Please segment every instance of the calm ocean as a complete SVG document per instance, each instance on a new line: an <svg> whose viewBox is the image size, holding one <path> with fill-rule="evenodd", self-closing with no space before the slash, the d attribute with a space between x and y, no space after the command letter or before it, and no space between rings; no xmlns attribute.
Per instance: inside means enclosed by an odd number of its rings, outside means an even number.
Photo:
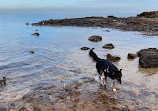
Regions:
<svg viewBox="0 0 158 111"><path fill-rule="evenodd" d="M109 53L121 57L121 62L114 64L118 67L123 69L123 86L116 86L120 89L131 90L136 93L140 93L142 96L140 101L145 101L149 107L151 104L153 108L158 108L158 97L153 94L158 94L158 69L153 69L149 70L138 68L138 58L133 61L127 61L127 53L135 53L141 49L145 48L154 47L158 48L158 37L151 37L145 36L138 32L126 32L113 29L107 29L111 31L107 33L106 28L96 28L74 27L64 27L42 26L37 26L25 25L26 22L32 23L37 22L43 20L54 19L67 18L80 17L84 17L85 15L76 15L71 16L65 15L0 15L0 80L3 76L7 77L7 85L0 88L0 102L20 99L24 95L28 93L41 82L46 82L52 80L65 81L72 80L76 77L94 77L98 82L98 75L95 68L95 64L88 55L88 51L84 51L80 50L81 47L86 46L91 48L95 47L95 51L99 57L106 59L106 54ZM93 35L99 35L103 37L103 41L98 43L89 42L87 38ZM111 50L106 50L101 47L108 43L112 43L115 45L115 49ZM142 93L137 89L148 91L152 98L146 98L146 94ZM41 35L38 37L31 35L31 34L36 32L36 28ZM29 53L29 51L34 51L34 54ZM134 101L129 99L129 102ZM128 16L126 15L120 15L123 16Z"/></svg>

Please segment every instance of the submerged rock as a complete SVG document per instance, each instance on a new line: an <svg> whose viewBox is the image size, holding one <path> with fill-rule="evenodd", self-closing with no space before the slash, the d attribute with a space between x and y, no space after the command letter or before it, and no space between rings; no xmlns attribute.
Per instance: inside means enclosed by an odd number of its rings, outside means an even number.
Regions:
<svg viewBox="0 0 158 111"><path fill-rule="evenodd" d="M33 51L32 51L28 51L32 54L36 53Z"/></svg>
<svg viewBox="0 0 158 111"><path fill-rule="evenodd" d="M135 59L137 56L137 54L128 53L127 58L130 59Z"/></svg>
<svg viewBox="0 0 158 111"><path fill-rule="evenodd" d="M144 68L153 68L158 67L158 49L154 48L149 48L147 49L143 49L138 52L137 51L137 55L141 58L139 58L139 65Z"/></svg>
<svg viewBox="0 0 158 111"><path fill-rule="evenodd" d="M29 25L28 21L26 24L27 25Z"/></svg>
<svg viewBox="0 0 158 111"><path fill-rule="evenodd" d="M107 54L107 60L112 62L116 62L120 61L121 58L116 56L112 56L111 54Z"/></svg>
<svg viewBox="0 0 158 111"><path fill-rule="evenodd" d="M97 42L102 41L102 37L97 35L96 35L89 37L88 40L95 42Z"/></svg>
<svg viewBox="0 0 158 111"><path fill-rule="evenodd" d="M32 33L34 34L30 34L32 35L39 36L39 33Z"/></svg>
<svg viewBox="0 0 158 111"><path fill-rule="evenodd" d="M102 48L109 49L113 49L114 47L114 45L110 43L108 44L104 44L106 45L102 46Z"/></svg>
<svg viewBox="0 0 158 111"><path fill-rule="evenodd" d="M38 31L38 29L34 30L37 31Z"/></svg>
<svg viewBox="0 0 158 111"><path fill-rule="evenodd" d="M6 108L0 107L0 111L8 111Z"/></svg>
<svg viewBox="0 0 158 111"><path fill-rule="evenodd" d="M82 47L81 50L89 50L91 48L87 47Z"/></svg>

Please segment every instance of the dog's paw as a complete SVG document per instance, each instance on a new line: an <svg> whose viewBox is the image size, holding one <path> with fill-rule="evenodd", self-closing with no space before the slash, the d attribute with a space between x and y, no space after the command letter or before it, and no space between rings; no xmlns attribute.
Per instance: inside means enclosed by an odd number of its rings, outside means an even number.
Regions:
<svg viewBox="0 0 158 111"><path fill-rule="evenodd" d="M113 89L114 92L116 92L116 89Z"/></svg>

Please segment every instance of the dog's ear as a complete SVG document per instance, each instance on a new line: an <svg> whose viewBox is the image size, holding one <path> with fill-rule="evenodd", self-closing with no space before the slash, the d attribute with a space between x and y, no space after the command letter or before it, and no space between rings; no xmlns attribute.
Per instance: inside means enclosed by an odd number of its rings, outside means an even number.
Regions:
<svg viewBox="0 0 158 111"><path fill-rule="evenodd" d="M123 69L120 69L120 73L122 70Z"/></svg>

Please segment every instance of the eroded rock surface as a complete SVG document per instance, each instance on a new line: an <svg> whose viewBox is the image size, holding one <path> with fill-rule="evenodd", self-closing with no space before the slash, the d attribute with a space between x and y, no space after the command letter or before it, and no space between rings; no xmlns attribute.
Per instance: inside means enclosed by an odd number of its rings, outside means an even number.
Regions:
<svg viewBox="0 0 158 111"><path fill-rule="evenodd" d="M149 48L147 49L143 49L138 52L137 53L139 57L139 65L144 68L153 68L158 67L158 49L154 48Z"/></svg>
<svg viewBox="0 0 158 111"><path fill-rule="evenodd" d="M140 17L141 15L145 16L146 14L147 13L140 14L140 16L135 17L121 18L112 16L106 17L108 18L100 17L90 17L80 18L62 19L53 19L41 21L37 23L32 23L32 25L39 26L71 26L88 27L96 27L109 28L113 28L128 31L137 31L141 32L146 35L150 36L154 36L158 35L158 21L156 17L157 17L157 10L156 12L156 16L154 18L148 17ZM151 13L153 13L152 11Z"/></svg>
<svg viewBox="0 0 158 111"><path fill-rule="evenodd" d="M88 40L95 42L97 42L102 41L102 37L97 35L96 35L89 37Z"/></svg>
<svg viewBox="0 0 158 111"><path fill-rule="evenodd" d="M135 59L137 56L137 54L128 53L127 58L130 59Z"/></svg>
<svg viewBox="0 0 158 111"><path fill-rule="evenodd" d="M114 47L114 45L110 43L108 44L104 44L106 45L102 46L102 48L109 49L113 49Z"/></svg>
<svg viewBox="0 0 158 111"><path fill-rule="evenodd" d="M158 18L158 11L153 11L149 12L144 12L136 16L139 17L152 18Z"/></svg>

